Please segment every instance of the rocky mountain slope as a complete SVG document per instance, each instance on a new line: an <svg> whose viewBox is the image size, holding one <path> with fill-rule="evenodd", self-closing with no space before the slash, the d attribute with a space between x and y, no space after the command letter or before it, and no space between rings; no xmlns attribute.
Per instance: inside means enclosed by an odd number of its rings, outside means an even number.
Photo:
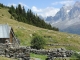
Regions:
<svg viewBox="0 0 80 60"><path fill-rule="evenodd" d="M80 27L79 29L80 23L80 2L78 1L72 6L65 6L65 5L60 9L61 10L57 12L55 16L50 18L51 17L47 17L46 21L47 19L50 24L51 22L51 25L59 28L61 32L62 31L71 33L80 34ZM73 32L72 33L72 31L73 31Z"/></svg>

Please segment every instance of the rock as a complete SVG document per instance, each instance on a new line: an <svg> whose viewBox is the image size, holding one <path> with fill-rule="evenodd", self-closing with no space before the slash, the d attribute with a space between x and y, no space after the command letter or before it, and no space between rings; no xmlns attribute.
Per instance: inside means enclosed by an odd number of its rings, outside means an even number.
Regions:
<svg viewBox="0 0 80 60"><path fill-rule="evenodd" d="M32 37L32 34L30 34L30 37Z"/></svg>

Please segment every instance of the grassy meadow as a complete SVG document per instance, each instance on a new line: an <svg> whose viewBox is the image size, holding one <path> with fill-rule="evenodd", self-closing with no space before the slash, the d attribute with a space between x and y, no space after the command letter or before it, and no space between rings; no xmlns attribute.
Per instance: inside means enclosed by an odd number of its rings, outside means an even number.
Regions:
<svg viewBox="0 0 80 60"><path fill-rule="evenodd" d="M31 25L16 21L16 19L15 21L13 17L13 19L9 18L12 16L8 13L8 9L2 8L0 8L0 24L7 24L12 27L16 36L20 39L21 45L30 46L30 42L35 33L36 33L44 37L46 41L47 44L58 44L58 46L47 46L46 44L45 49L48 49L53 48L51 49L55 48L58 48L63 47L64 49L64 47L67 49L80 51L80 35L66 33L55 31L41 28L37 27ZM69 46L67 46L68 43ZM64 45L65 43L65 46Z"/></svg>

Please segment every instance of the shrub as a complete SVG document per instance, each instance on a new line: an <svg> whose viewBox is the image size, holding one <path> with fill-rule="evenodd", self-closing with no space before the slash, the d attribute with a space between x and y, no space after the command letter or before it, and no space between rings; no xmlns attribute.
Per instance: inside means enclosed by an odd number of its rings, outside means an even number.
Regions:
<svg viewBox="0 0 80 60"><path fill-rule="evenodd" d="M38 35L35 35L31 41L31 47L35 49L40 49L44 48L45 43L45 39L42 37Z"/></svg>
<svg viewBox="0 0 80 60"><path fill-rule="evenodd" d="M2 16L4 16L3 13Z"/></svg>

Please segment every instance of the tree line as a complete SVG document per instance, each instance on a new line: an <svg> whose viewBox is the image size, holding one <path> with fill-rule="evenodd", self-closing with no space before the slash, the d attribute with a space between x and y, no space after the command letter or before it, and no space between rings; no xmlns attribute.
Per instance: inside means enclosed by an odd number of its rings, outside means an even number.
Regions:
<svg viewBox="0 0 80 60"><path fill-rule="evenodd" d="M59 31L59 29L55 27L53 27L49 24L47 23L36 14L35 14L30 10L32 9L28 9L26 13L26 11L24 7L23 5L23 7L19 4L16 8L12 5L11 7L4 6L3 4L0 4L1 7L5 7L9 8L9 12L11 15L10 19L11 18L13 18L18 21L21 22L33 25L39 27L52 30Z"/></svg>
<svg viewBox="0 0 80 60"><path fill-rule="evenodd" d="M9 7L4 5L1 3L0 2L0 7L5 8L9 8Z"/></svg>

